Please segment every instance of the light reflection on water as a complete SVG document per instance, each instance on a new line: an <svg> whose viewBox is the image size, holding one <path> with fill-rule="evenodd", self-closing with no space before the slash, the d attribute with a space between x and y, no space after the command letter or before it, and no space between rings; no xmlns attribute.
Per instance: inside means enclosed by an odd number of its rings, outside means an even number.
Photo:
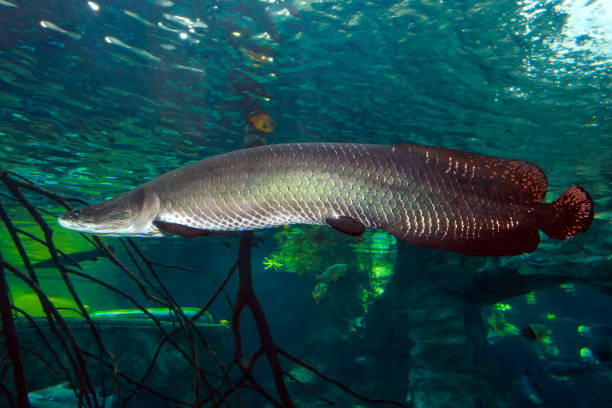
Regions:
<svg viewBox="0 0 612 408"><path fill-rule="evenodd" d="M304 141L422 142L537 161L550 176L552 188L563 189L570 181L597 186L610 178L612 153L609 147L611 90L610 45L611 13L602 1L567 0L563 2L526 1L514 6L492 2L463 5L420 1L367 3L361 2L199 2L191 6L167 1L152 3L125 1L120 4L55 2L19 1L0 3L0 130L3 140L0 150L2 164L38 176L37 181L58 184L72 190L80 184L97 182L103 177L117 180L117 189L135 184L189 161L242 146L245 99L257 100L274 119L276 129L269 137L271 142ZM607 189L595 187L595 199L604 199ZM103 195L118 193L110 185ZM75 173L81 166L89 171Z"/></svg>

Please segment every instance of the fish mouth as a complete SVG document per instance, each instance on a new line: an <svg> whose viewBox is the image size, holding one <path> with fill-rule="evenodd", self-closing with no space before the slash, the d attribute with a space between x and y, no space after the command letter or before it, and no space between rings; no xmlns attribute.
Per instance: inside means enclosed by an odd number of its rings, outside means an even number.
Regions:
<svg viewBox="0 0 612 408"><path fill-rule="evenodd" d="M109 205L110 202L103 203L69 211L58 217L58 221L61 227L80 232L91 233L97 235L111 235L124 230L129 229L132 223L130 210L124 206Z"/></svg>
<svg viewBox="0 0 612 408"><path fill-rule="evenodd" d="M80 227L79 226L66 218L65 214L58 217L58 222L62 227L68 229L75 230Z"/></svg>
<svg viewBox="0 0 612 408"><path fill-rule="evenodd" d="M108 219L103 221L101 220L88 219L80 214L78 209L66 213L58 217L58 222L61 227L78 232L91 234L100 236L119 237L160 237L164 234L152 223L142 226L135 226L130 217Z"/></svg>
<svg viewBox="0 0 612 408"><path fill-rule="evenodd" d="M159 196L149 187L142 187L130 191L112 199L100 203L69 211L59 217L58 222L62 227L84 233L89 233L97 235L116 236L162 236L161 232L152 224L159 211Z"/></svg>
<svg viewBox="0 0 612 408"><path fill-rule="evenodd" d="M57 218L59 225L67 229L85 233L89 233L97 235L104 235L109 236L118 235L117 231L129 227L129 223L126 225L116 225L97 223L91 223L79 220L76 220L70 216L71 211Z"/></svg>

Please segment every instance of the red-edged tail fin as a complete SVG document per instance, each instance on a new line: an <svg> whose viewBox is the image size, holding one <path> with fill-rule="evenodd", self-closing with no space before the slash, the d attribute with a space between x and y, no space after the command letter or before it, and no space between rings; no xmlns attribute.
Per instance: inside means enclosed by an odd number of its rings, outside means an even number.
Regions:
<svg viewBox="0 0 612 408"><path fill-rule="evenodd" d="M571 237L588 229L593 219L594 214L593 209L593 200L587 191L577 185L573 185L567 190L556 200L552 203L547 205L548 208L540 207L536 212L541 221L539 226L549 237L562 240Z"/></svg>

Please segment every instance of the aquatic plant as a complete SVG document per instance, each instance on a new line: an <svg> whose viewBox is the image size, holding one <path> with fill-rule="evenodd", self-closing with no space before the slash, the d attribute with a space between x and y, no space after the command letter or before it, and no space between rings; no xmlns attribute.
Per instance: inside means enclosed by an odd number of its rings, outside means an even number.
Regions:
<svg viewBox="0 0 612 408"><path fill-rule="evenodd" d="M282 265L282 271L290 273L315 275L322 273L326 265L334 263L335 259L342 256L342 251L338 250L341 244L337 241L345 241L346 237L338 237L339 234L330 234L328 229L316 226L308 226L292 225L280 227L276 233L275 231L274 237L277 242L277 250L264 259L264 263L271 262L277 265ZM273 268L278 271L281 268Z"/></svg>
<svg viewBox="0 0 612 408"><path fill-rule="evenodd" d="M276 272L279 272L284 265L285 264L281 263L278 259L278 256L272 255L272 256L264 258L263 262L264 268L265 270L272 269Z"/></svg>
<svg viewBox="0 0 612 408"><path fill-rule="evenodd" d="M393 274L396 257L396 238L390 234L380 230L376 230L368 234L364 234L363 239L359 242L352 244L358 260L359 269L367 273L369 280L369 285L362 287L360 296L365 314L368 310L369 305L378 297L383 294Z"/></svg>
<svg viewBox="0 0 612 408"><path fill-rule="evenodd" d="M353 332L360 328L372 302L383 294L393 275L397 250L395 237L383 230L368 230L359 238L350 237L326 227L292 225L281 227L274 235L277 244L276 250L263 259L264 269L307 275L314 278L312 297L314 302L329 309L331 315L342 321L348 331ZM332 279L325 278L328 273ZM345 274L350 275L341 279Z"/></svg>
<svg viewBox="0 0 612 408"><path fill-rule="evenodd" d="M314 226L289 225L279 228L274 237L277 242L277 249L263 260L265 269L281 270L285 272L311 275L316 277L322 274L328 267L338 264L350 265L356 267L369 277L371 289L377 295L383 294L385 286L393 272L393 265L396 249L395 245L396 239L390 234L380 230L367 231L358 239L341 234L326 227Z"/></svg>

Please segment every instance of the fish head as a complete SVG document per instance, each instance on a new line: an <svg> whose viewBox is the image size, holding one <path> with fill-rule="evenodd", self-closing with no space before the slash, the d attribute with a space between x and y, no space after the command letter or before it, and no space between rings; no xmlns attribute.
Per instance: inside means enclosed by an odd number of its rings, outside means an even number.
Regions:
<svg viewBox="0 0 612 408"><path fill-rule="evenodd" d="M60 225L65 228L77 231L96 235L117 236L162 236L161 232L152 224L159 212L160 200L156 193L149 186L142 186L117 197L97 204L70 211L60 216L58 220Z"/></svg>

